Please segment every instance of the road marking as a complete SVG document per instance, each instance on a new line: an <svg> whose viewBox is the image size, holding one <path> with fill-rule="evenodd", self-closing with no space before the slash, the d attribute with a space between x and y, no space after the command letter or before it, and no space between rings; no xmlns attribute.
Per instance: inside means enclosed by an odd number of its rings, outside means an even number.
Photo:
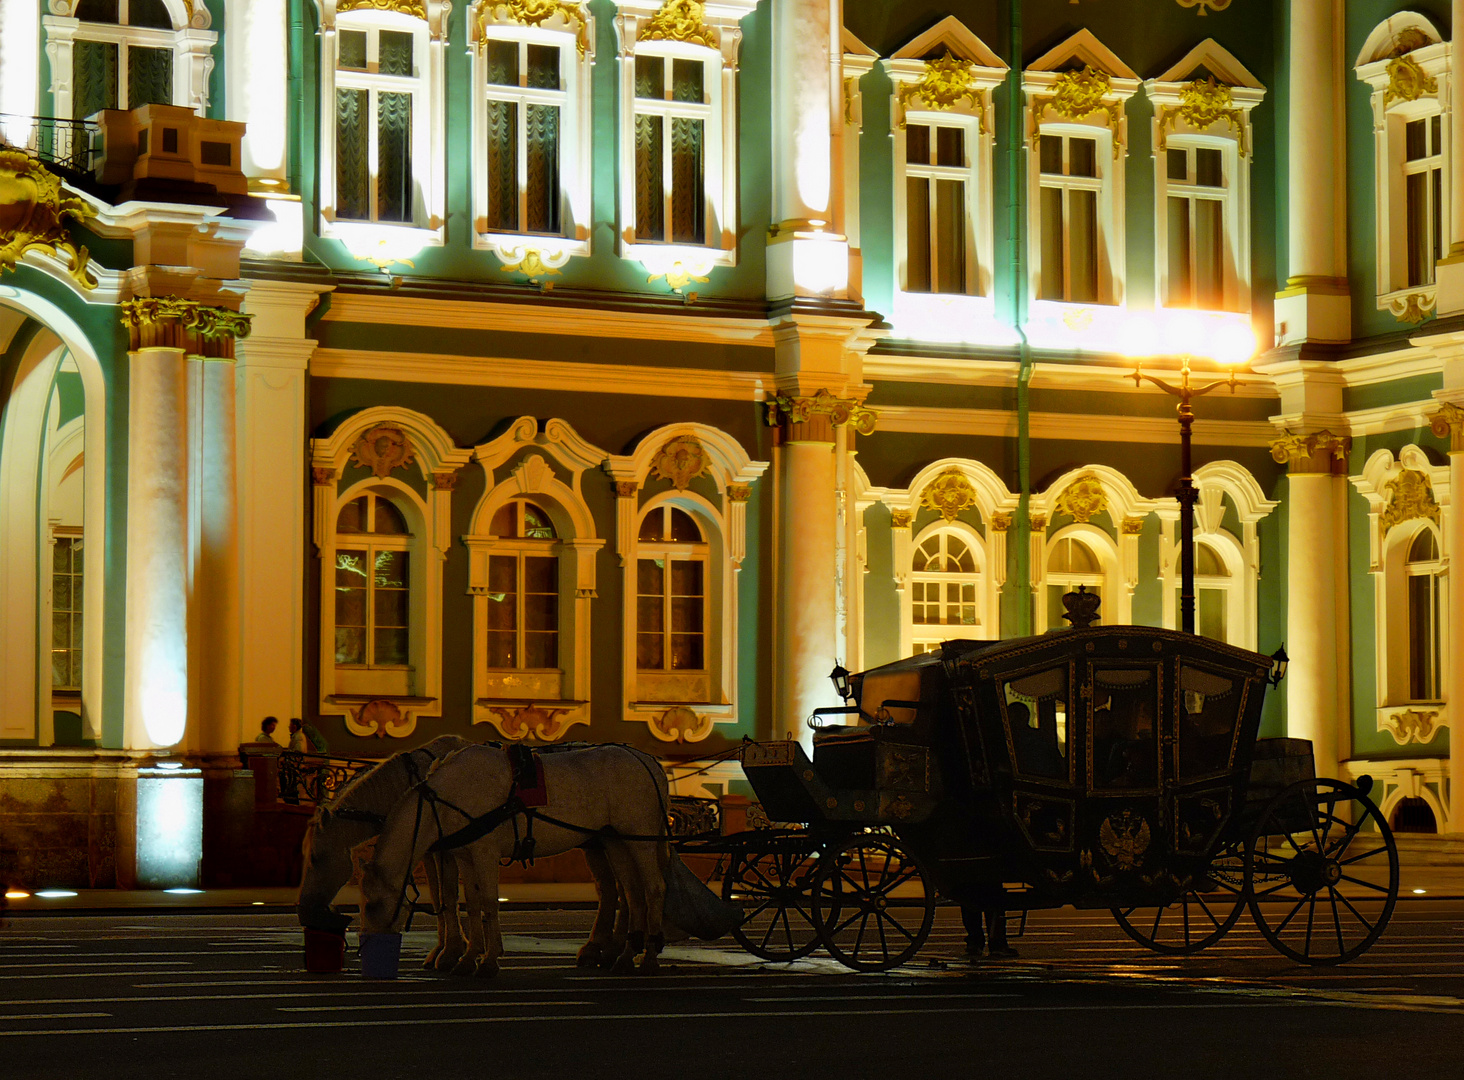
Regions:
<svg viewBox="0 0 1464 1080"><path fill-rule="evenodd" d="M596 1002L579 1000L551 1000L549 1001L517 1002L495 1002L475 1001L453 1002L397 1003L379 1003L368 1007L374 1010L389 1009L428 1009L481 1007L485 1005L495 1005L499 1008L561 1006L588 1006ZM353 1007L346 1005L326 1005L324 1006L292 1007L278 1007L276 1011L287 1013L305 1012L314 1013L325 1011L336 1011Z"/></svg>
<svg viewBox="0 0 1464 1080"><path fill-rule="evenodd" d="M117 961L82 961L58 963L30 963L0 964L0 969L8 970L14 969L53 968L97 967L116 966ZM126 961L133 966L183 966L190 965L191 961L132 961L129 956Z"/></svg>
<svg viewBox="0 0 1464 1080"><path fill-rule="evenodd" d="M18 1014L8 1015L0 1015L0 1021L56 1020L61 1019L94 1018L110 1018L112 1014L104 1012L74 1012L72 1013Z"/></svg>
<svg viewBox="0 0 1464 1080"><path fill-rule="evenodd" d="M909 999L924 1000L953 998L987 1000L1001 998L1017 998L1023 996L1015 993L985 993L977 991L964 993L871 993L832 995L814 995L745 997L740 1000L753 1003L767 1003L801 1001L842 1001L847 1002L877 1000L881 1001Z"/></svg>
<svg viewBox="0 0 1464 1080"><path fill-rule="evenodd" d="M51 979L95 979L102 978L158 976L164 974L187 974L194 973L202 975L229 974L269 974L274 972L267 969L235 969L216 971L204 969L193 972L170 972L127 970L119 971L56 973L38 974L8 974L3 977L8 981Z"/></svg>

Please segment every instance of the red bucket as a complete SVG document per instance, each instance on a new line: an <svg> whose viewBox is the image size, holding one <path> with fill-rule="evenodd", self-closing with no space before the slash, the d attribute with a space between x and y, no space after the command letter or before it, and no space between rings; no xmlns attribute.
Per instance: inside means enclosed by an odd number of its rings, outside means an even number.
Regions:
<svg viewBox="0 0 1464 1080"><path fill-rule="evenodd" d="M339 973L343 971L346 940L344 933L337 933L306 928L304 934L305 967L307 972L318 973Z"/></svg>

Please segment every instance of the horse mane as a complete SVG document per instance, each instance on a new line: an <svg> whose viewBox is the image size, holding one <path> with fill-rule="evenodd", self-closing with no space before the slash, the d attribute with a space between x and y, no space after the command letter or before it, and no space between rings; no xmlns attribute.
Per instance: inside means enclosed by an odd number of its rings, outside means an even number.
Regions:
<svg viewBox="0 0 1464 1080"><path fill-rule="evenodd" d="M471 743L456 736L441 736L419 747L393 755L372 768L358 775L337 791L331 801L317 806L306 832L304 854L309 857L311 839L329 814L344 809L363 810L384 815L412 783L412 773L407 769L406 759L423 754L427 760L418 762L418 773L425 774L440 759Z"/></svg>

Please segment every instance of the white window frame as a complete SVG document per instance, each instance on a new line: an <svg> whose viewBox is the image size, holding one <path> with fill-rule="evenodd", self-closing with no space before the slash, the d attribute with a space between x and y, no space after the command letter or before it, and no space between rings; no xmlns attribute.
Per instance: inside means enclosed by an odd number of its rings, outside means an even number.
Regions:
<svg viewBox="0 0 1464 1080"><path fill-rule="evenodd" d="M990 199L989 185L983 185L979 165L981 140L989 143L989 137L980 135L980 126L976 118L937 113L906 112L905 125L895 133L895 196L896 262L900 291L909 294L908 225L908 180L921 179L932 185L938 180L954 180L965 184L965 212L963 216L963 278L955 288L933 288L918 295L951 296L982 294L990 290L990 238L983 253L977 239L978 222L977 203ZM926 163L908 163L908 128L912 124L930 127L934 136L936 128L945 127L961 130L966 161L961 166L943 166ZM937 247L938 213L932 196L929 241L932 255ZM931 148L935 150L936 138L931 139ZM942 286L947 283L933 281L933 285Z"/></svg>
<svg viewBox="0 0 1464 1080"><path fill-rule="evenodd" d="M1115 275L1108 240L1116 217L1121 217L1121 210L1113 204L1113 188L1123 163L1113 161L1113 140L1107 129L1085 124L1043 123L1038 138L1062 138L1064 174L1044 173L1040 166L1040 150L1035 147L1029 155L1036 174L1033 209L1034 229L1034 299L1039 301L1076 307L1113 303ZM1041 294L1042 207L1041 193L1045 188L1063 192L1063 292L1071 292L1071 192L1087 191L1095 194L1094 244L1096 256L1096 299L1082 300L1045 296ZM1069 140L1075 138L1095 141L1095 178L1069 175Z"/></svg>
<svg viewBox="0 0 1464 1080"><path fill-rule="evenodd" d="M1427 522L1421 522L1407 539L1407 547L1402 549L1402 574L1404 578L1404 598L1402 614L1409 631L1404 635L1408 643L1408 699L1411 703L1443 701L1444 675L1443 666L1446 656L1443 647L1447 629L1445 614L1447 607L1447 580L1445 576L1446 564L1442 557L1442 537L1439 529ZM1437 639L1430 643L1437 658L1436 668L1437 694L1421 698L1412 696L1413 659L1411 578L1426 577L1432 582L1433 609L1430 622L1430 634ZM1414 563L1408 559L1412 546L1425 531L1432 534L1436 550L1440 554L1428 562Z"/></svg>
<svg viewBox="0 0 1464 1080"><path fill-rule="evenodd" d="M371 481L352 486L337 499L337 518L348 503L365 496L388 502L401 513L407 524L407 533L376 534L370 531L357 534L341 533L336 523L335 552L350 548L365 549L373 566L376 552L399 551L408 556L408 657L414 657L420 634L418 597L421 571L417 564L421 560L420 533L412 533L413 514L409 506L421 510L416 499L406 500L396 486L384 487ZM399 694L411 694L411 677L416 668L410 661L404 665L379 662L375 656L374 633L376 629L374 608L375 584L371 582L366 589L366 662L362 664L345 664L331 657L337 673L337 687L348 691L382 687ZM337 590L333 562L331 566L332 617L330 625L333 634L339 627L335 617L334 595Z"/></svg>
<svg viewBox="0 0 1464 1080"><path fill-rule="evenodd" d="M663 613L661 636L663 640L662 663L659 668L644 668L639 665L638 647L641 631L637 617L637 675L639 695L655 701L668 700L707 703L711 701L712 658L709 654L712 640L711 616L712 548L707 536L707 524L699 514L688 510L672 496L644 504L637 522L637 583L636 598L637 616L639 607L639 561L660 559L664 566L662 601ZM696 563L702 565L702 624L700 630L702 640L703 666L696 669L671 667L671 639L673 632L673 599L670 566L673 562ZM699 541L644 540L639 538L639 532L652 514L665 514L667 510L680 510L688 515L702 534ZM700 675L703 683L694 694L677 698L674 693L668 698L662 693L658 683L673 684L688 677Z"/></svg>
<svg viewBox="0 0 1464 1080"><path fill-rule="evenodd" d="M1168 138L1165 149L1156 152L1156 275L1159 292L1156 307L1198 308L1190 299L1175 296L1169 277L1169 256L1168 203L1171 198L1182 198L1188 203L1191 241L1190 275L1192 282L1196 276L1196 252L1194 243L1197 221L1196 204L1200 201L1219 202L1221 226L1220 252L1221 270L1220 281L1221 291L1220 306L1201 309L1231 312L1247 310L1249 306L1249 290L1242 291L1238 267L1238 237L1243 219L1239 212L1238 171L1239 153L1236 141L1203 136L1177 136ZM1216 150L1220 153L1222 186L1218 188L1171 180L1168 174L1168 151L1185 151L1190 177L1197 174L1198 151L1202 149Z"/></svg>
<svg viewBox="0 0 1464 1080"><path fill-rule="evenodd" d="M1408 285L1406 123L1440 114L1441 206L1436 208L1446 257L1451 233L1452 135L1451 113L1452 83L1448 68L1449 46L1428 21L1412 13L1403 13L1374 30L1360 54L1355 71L1357 78L1369 86L1373 118L1376 216L1377 308L1401 317L1413 301L1418 310L1427 312L1435 306L1437 271L1433 281L1420 285ZM1390 66L1395 58L1416 65L1435 87L1410 100L1390 93ZM1398 57L1391 56L1398 33L1413 31L1429 43Z"/></svg>
<svg viewBox="0 0 1464 1080"><path fill-rule="evenodd" d="M1049 604L1048 587L1062 588L1064 593L1075 591L1080 584L1097 585L1102 589L1097 625L1123 624L1129 621L1127 609L1131 609L1131 593L1122 587L1117 543L1102 528L1089 524L1071 524L1045 537L1040 568L1040 580L1034 583L1036 615L1033 628L1038 634L1051 629L1068 628L1069 624L1061 619L1055 624L1049 623ZM1097 573L1054 572L1049 567L1057 546L1067 540L1083 544L1093 555L1101 568ZM1127 596L1129 604L1122 603Z"/></svg>
<svg viewBox="0 0 1464 1080"><path fill-rule="evenodd" d="M619 194L619 254L642 263L653 278L703 278L713 266L733 266L737 263L738 189L737 63L742 33L738 22L755 8L757 0L713 0L705 5L700 30L709 33L716 47L700 43L690 34L677 41L660 34L654 18L666 6L656 0L616 0L615 26L619 48L620 107ZM638 113L697 116L705 120L703 165L705 242L701 244L641 241L636 236L635 118ZM635 61L638 56L691 59L705 63L704 106L666 101L652 105L635 97ZM663 180L669 210L670 177ZM664 141L669 164L669 131Z"/></svg>
<svg viewBox="0 0 1464 1080"><path fill-rule="evenodd" d="M986 544L976 529L964 522L936 520L911 538L910 553L907 563L908 583L902 594L902 655L913 655L919 639L926 642L949 640L995 640L999 636L999 627L991 625L990 580L987 571ZM918 623L914 621L914 584L933 583L943 588L947 584L974 585L974 602L978 620L976 624ZM935 538L951 538L958 538L971 552L975 569L972 574L916 571L913 563L924 544ZM946 603L943 596L939 602L943 608Z"/></svg>
<svg viewBox="0 0 1464 1080"><path fill-rule="evenodd" d="M119 0L119 24L84 22L73 16L77 0L55 0L50 6L53 13L41 18L50 69L54 116L61 119L72 118L74 86L74 46L77 41L112 43L118 45L118 109L132 108L126 99L127 48L131 46L166 49L173 53L173 86L170 104L190 108L202 116L209 105L209 83L214 64L212 51L219 35L208 29L212 20L205 3L195 3L190 11L181 0L163 0L173 24L173 29L127 26L128 0Z"/></svg>
<svg viewBox="0 0 1464 1080"><path fill-rule="evenodd" d="M491 251L504 264L518 264L533 250L547 269L559 269L572 257L589 256L592 221L592 81L595 29L587 4L579 4L574 19L561 11L537 25L521 24L513 19L512 9L497 0L483 0L469 11L472 74L473 248ZM521 114L526 104L553 104L560 108L559 134L560 232L556 234L491 230L487 227L489 179L486 160L489 97L516 102ZM514 41L519 44L521 81L524 76L523 51L527 44L554 46L560 50L560 89L556 91L488 85L485 46L488 40ZM526 189L525 128L520 120L518 164L520 199ZM519 220L524 221L522 203Z"/></svg>
<svg viewBox="0 0 1464 1080"><path fill-rule="evenodd" d="M408 259L423 247L443 245L445 225L445 151L444 50L448 0L424 0L425 20L409 14L365 6L362 0L315 0L321 12L320 33L319 228L320 236L341 241L356 259L383 258ZM412 220L404 223L336 219L336 90L338 86L413 93L412 153L413 197ZM338 71L340 30L410 32L414 37L415 74L409 88L407 77ZM371 124L373 205L375 201L375 126Z"/></svg>

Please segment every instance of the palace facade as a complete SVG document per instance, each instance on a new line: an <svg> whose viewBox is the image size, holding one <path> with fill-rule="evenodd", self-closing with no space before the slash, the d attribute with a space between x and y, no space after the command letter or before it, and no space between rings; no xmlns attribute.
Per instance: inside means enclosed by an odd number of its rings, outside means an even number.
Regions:
<svg viewBox="0 0 1464 1080"><path fill-rule="evenodd" d="M962 638L1015 637L1061 627L1061 595L1081 585L1101 596L1103 622L1179 625L1179 434L1172 397L1131 373L1224 380L1223 362L1252 357L1237 381L1196 400L1194 467L1198 632L1292 660L1267 706L1264 732L1312 739L1320 776L1374 775L1383 812L1402 829L1464 832L1449 778L1464 766L1464 740L1451 740L1450 700L1464 699L1464 575L1449 571L1464 532L1451 487L1464 483L1464 113L1452 101L1464 64L1464 0L1084 0L585 0L0 0L0 840L17 883L98 887L225 882L250 783L239 759L267 714L311 723L337 756L377 758L434 737L631 742L674 762L724 750L744 736L805 738L836 661L856 671ZM730 762L684 784L703 793L741 790Z"/></svg>

